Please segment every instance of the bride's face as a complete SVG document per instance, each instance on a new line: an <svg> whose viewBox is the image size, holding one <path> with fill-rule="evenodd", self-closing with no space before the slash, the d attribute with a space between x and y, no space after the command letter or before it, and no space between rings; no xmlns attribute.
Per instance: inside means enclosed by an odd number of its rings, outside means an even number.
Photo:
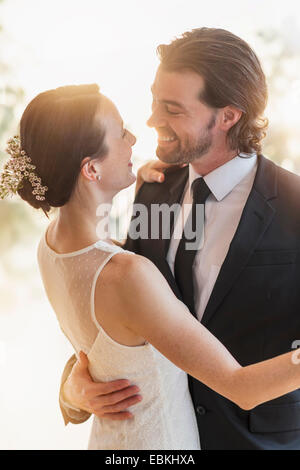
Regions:
<svg viewBox="0 0 300 470"><path fill-rule="evenodd" d="M96 114L95 119L99 119L105 129L105 143L109 151L101 162L100 166L101 180L101 190L118 191L129 186L136 181L136 177L132 171L132 164L131 160L132 152L132 147L136 141L135 136L124 127L122 119L116 107L111 101L104 97L104 101L98 114Z"/></svg>

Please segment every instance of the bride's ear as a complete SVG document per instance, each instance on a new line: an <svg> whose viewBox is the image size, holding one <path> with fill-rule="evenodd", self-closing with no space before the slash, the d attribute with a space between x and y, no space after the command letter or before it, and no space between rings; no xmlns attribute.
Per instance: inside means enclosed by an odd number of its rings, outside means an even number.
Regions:
<svg viewBox="0 0 300 470"><path fill-rule="evenodd" d="M97 175L98 173L95 167L95 162L93 159L92 161L90 157L86 157L82 160L81 165L81 167L80 172L82 176L90 181L96 181L97 179Z"/></svg>

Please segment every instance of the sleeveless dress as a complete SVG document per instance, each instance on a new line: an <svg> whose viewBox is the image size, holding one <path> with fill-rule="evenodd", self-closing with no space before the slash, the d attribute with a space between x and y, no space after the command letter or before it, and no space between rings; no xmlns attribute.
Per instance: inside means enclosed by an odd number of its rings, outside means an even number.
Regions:
<svg viewBox="0 0 300 470"><path fill-rule="evenodd" d="M135 417L122 421L113 421L109 419L94 417L88 448L103 450L189 450L200 449L198 429L193 405L188 388L187 374L172 363L149 343L139 346L125 346L113 340L104 330L96 319L94 305L95 286L103 268L115 254L123 252L133 254L107 242L99 241L83 249L70 253L58 254L48 246L45 233L40 242L38 249L38 262L46 293L56 315L61 329L73 346L77 356L82 349L89 357L89 370L94 381L108 381L127 378L131 384L137 385L143 398L141 402L129 408Z"/></svg>

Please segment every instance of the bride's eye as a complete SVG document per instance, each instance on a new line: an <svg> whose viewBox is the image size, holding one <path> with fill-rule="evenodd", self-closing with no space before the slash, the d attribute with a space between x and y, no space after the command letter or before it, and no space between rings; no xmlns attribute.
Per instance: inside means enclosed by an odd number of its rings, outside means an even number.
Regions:
<svg viewBox="0 0 300 470"><path fill-rule="evenodd" d="M123 129L122 136L123 139L125 137L127 133L127 129Z"/></svg>

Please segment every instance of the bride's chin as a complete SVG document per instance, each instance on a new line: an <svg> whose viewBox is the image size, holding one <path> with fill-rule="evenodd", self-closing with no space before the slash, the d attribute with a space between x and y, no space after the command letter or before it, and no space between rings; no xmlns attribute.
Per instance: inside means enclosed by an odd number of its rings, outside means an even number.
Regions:
<svg viewBox="0 0 300 470"><path fill-rule="evenodd" d="M136 179L136 175L134 173L130 172L130 181L128 185L129 186L133 184L134 182L135 184Z"/></svg>
<svg viewBox="0 0 300 470"><path fill-rule="evenodd" d="M136 180L136 175L134 173L130 172L126 182L123 183L119 190L119 192L128 187L134 184Z"/></svg>

